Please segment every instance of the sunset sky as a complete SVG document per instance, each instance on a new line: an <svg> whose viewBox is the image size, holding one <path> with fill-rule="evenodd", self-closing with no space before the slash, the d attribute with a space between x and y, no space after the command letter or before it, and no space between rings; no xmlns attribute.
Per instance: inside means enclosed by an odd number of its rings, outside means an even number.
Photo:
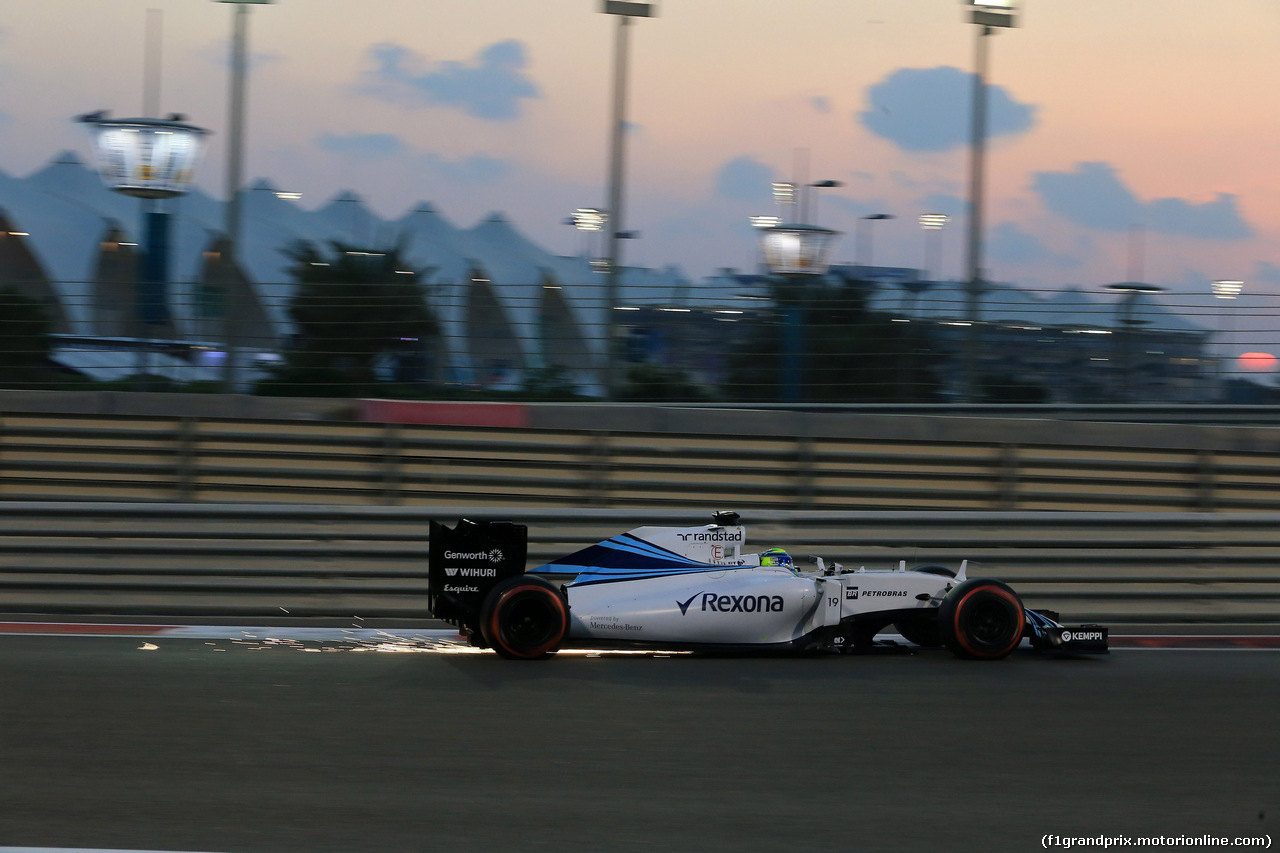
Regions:
<svg viewBox="0 0 1280 853"><path fill-rule="evenodd" d="M1272 313L1280 287L1280 112L1273 91L1280 74L1280 4L1272 0L1026 0L1020 28L1001 31L991 42L992 109L987 213L989 277L1034 289L1098 289L1140 265L1143 279L1165 286L1202 314L1218 309L1205 295L1213 278L1244 279L1241 327L1280 328ZM939 211L956 217L943 235L942 277L962 274L969 101L974 34L957 0L658 0L659 15L633 27L628 224L643 236L627 245L629 262L678 265L695 278L721 267L753 268L759 252L747 217L774 212L769 182L792 179L796 162L808 159L808 179L844 181L815 201L819 223L843 231L832 260L854 260L857 217L887 212L897 219L874 223L874 262L919 267L926 261L918 214ZM577 206L603 206L613 24L593 0L282 0L252 9L247 174L304 194L303 206L318 207L339 191L353 188L381 215L394 218L424 199L461 227L497 209L543 246L566 255L581 250L581 238L561 221ZM105 107L118 116L141 114L146 10L163 9L163 112L177 111L215 132L198 182L218 198L224 194L230 6L205 0L46 0L0 5L0 169L23 177L66 148L88 157L87 134L71 117ZM1132 225L1141 227L1141 257L1129 254Z"/></svg>

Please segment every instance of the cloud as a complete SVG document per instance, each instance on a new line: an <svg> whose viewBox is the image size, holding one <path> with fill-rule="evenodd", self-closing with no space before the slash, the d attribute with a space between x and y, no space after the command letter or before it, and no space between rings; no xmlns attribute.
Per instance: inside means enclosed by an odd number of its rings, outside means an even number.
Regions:
<svg viewBox="0 0 1280 853"><path fill-rule="evenodd" d="M890 170L889 175L894 184L908 190L918 190L932 186L937 186L939 182L931 179L920 179L912 174L899 170ZM951 182L947 182L948 187L952 185Z"/></svg>
<svg viewBox="0 0 1280 853"><path fill-rule="evenodd" d="M1212 305L1216 308L1220 307L1212 293L1211 283L1212 277L1207 275L1201 270L1194 267L1183 267L1177 275L1181 276L1176 279L1175 291L1183 291L1174 298L1179 302L1202 301ZM1161 296L1155 296L1156 300Z"/></svg>
<svg viewBox="0 0 1280 853"><path fill-rule="evenodd" d="M540 90L524 72L527 63L525 43L517 40L507 40L484 47L470 62L445 61L433 64L425 63L420 56L404 46L391 43L380 43L369 48L368 55L375 68L365 73L361 90L387 101L408 106L442 106L457 109L475 117L490 120L508 120L520 117L522 99L540 98Z"/></svg>
<svg viewBox="0 0 1280 853"><path fill-rule="evenodd" d="M1280 266L1266 261L1260 261L1255 264L1255 268L1253 278L1271 283L1280 283Z"/></svg>
<svg viewBox="0 0 1280 853"><path fill-rule="evenodd" d="M1121 181L1114 166L1099 162L1078 163L1070 172L1040 172L1033 176L1032 187L1049 210L1067 220L1086 227L1110 231L1127 230L1132 224L1141 224L1158 233L1213 239L1244 239L1253 236L1253 229L1241 218L1234 195L1221 193L1212 201L1199 203L1177 198L1164 198L1143 202Z"/></svg>
<svg viewBox="0 0 1280 853"><path fill-rule="evenodd" d="M653 228L654 235L666 238L680 238L692 235L708 235L712 230L707 224L715 220L709 215L690 215L675 217L658 221Z"/></svg>
<svg viewBox="0 0 1280 853"><path fill-rule="evenodd" d="M436 177L460 184L475 185L493 185L511 172L510 162L482 154L476 154L453 160L434 152L414 151L394 134L382 133L339 135L326 133L317 138L316 146L324 151L353 160L365 162L406 155L410 158L402 161L408 169L416 173L428 173Z"/></svg>
<svg viewBox="0 0 1280 853"><path fill-rule="evenodd" d="M825 114L832 112L832 105L830 99L825 96L812 96L809 100L810 105L815 111Z"/></svg>
<svg viewBox="0 0 1280 853"><path fill-rule="evenodd" d="M943 151L968 144L970 131L972 75L957 68L944 66L928 69L899 69L868 89L870 108L856 115L862 124L874 133L909 151ZM988 136L1018 135L1028 130L1036 123L1036 106L1016 102L1003 87L988 84Z"/></svg>
<svg viewBox="0 0 1280 853"><path fill-rule="evenodd" d="M943 214L954 219L965 214L967 210L967 201L956 195L944 193L930 193L921 200L926 212Z"/></svg>
<svg viewBox="0 0 1280 853"><path fill-rule="evenodd" d="M774 179L774 169L747 156L740 156L724 164L717 173L715 180L715 191L718 196L736 201L767 203L771 197L771 186Z"/></svg>
<svg viewBox="0 0 1280 853"><path fill-rule="evenodd" d="M1029 263L1048 264L1058 267L1074 267L1079 265L1078 260L1071 256L1058 254L1050 250L1036 237L1022 230L1017 224L1010 222L1002 222L991 229L987 243L987 250L991 260L1001 262L1015 264L1025 264Z"/></svg>
<svg viewBox="0 0 1280 853"><path fill-rule="evenodd" d="M434 153L426 153L417 158L418 166L449 180L471 184L493 185L510 173L510 164L506 161L484 155L474 155L458 160L451 161Z"/></svg>
<svg viewBox="0 0 1280 853"><path fill-rule="evenodd" d="M341 156L359 160L374 160L397 155L406 152L406 146L396 135L385 133L355 134L343 136L325 133L316 139L317 146L323 150Z"/></svg>
<svg viewBox="0 0 1280 853"><path fill-rule="evenodd" d="M196 54L201 60L222 69L231 70L233 60L229 39L218 39L207 42L196 50ZM272 51L256 51L250 50L247 55L246 62L249 72L287 61L285 54Z"/></svg>
<svg viewBox="0 0 1280 853"><path fill-rule="evenodd" d="M828 206L853 217L859 217L887 212L890 208L889 203L882 199L873 199L869 201L857 201L840 195L819 193L819 197L823 206Z"/></svg>

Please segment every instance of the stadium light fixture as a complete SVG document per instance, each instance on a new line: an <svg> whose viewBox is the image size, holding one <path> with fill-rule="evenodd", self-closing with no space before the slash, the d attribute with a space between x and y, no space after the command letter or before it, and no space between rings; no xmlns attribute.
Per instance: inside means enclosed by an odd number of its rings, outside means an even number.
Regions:
<svg viewBox="0 0 1280 853"><path fill-rule="evenodd" d="M1214 280L1211 285L1213 294L1220 299L1236 299L1242 291L1244 282L1237 280Z"/></svg>
<svg viewBox="0 0 1280 853"><path fill-rule="evenodd" d="M991 27L1013 27L1017 26L1016 18L1019 6L1019 0L962 0L968 8L971 23Z"/></svg>

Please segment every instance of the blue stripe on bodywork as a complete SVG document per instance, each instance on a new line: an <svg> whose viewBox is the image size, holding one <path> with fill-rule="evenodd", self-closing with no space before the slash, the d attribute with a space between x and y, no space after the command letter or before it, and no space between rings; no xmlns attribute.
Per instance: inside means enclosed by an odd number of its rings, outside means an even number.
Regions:
<svg viewBox="0 0 1280 853"><path fill-rule="evenodd" d="M530 573L579 574L577 583L585 583L646 578L711 571L724 571L727 567L695 561L668 549L649 543L630 534L621 534L533 569Z"/></svg>
<svg viewBox="0 0 1280 853"><path fill-rule="evenodd" d="M1051 620L1035 611L1028 608L1024 608L1027 624L1036 638L1042 638L1045 634L1046 630L1051 627L1058 627L1058 623Z"/></svg>
<svg viewBox="0 0 1280 853"><path fill-rule="evenodd" d="M712 566L705 566L698 569L691 569L672 571L661 571L652 573L638 572L623 575L611 574L599 574L587 567L568 585L573 587L596 584L624 582L666 577L690 575L711 572L724 573L727 569L736 567Z"/></svg>
<svg viewBox="0 0 1280 853"><path fill-rule="evenodd" d="M702 564L678 553L638 538L629 533L617 536L593 546L615 549L622 552L691 564Z"/></svg>

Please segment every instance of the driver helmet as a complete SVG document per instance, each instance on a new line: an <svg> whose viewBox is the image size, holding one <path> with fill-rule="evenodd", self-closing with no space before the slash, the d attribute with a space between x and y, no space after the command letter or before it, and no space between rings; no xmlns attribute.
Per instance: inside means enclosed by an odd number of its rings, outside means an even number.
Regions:
<svg viewBox="0 0 1280 853"><path fill-rule="evenodd" d="M772 548L761 553L760 558L760 566L765 567L776 566L794 570L794 563L792 559L784 549L778 548Z"/></svg>

